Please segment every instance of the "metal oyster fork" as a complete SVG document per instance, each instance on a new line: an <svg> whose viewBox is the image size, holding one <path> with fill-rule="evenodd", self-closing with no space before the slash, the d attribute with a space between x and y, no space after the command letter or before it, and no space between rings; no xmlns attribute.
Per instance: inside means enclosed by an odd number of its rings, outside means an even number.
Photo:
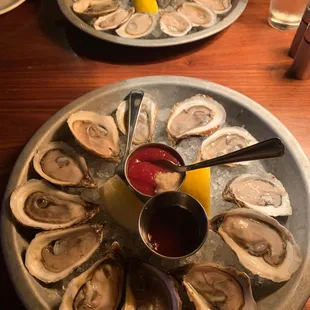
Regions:
<svg viewBox="0 0 310 310"><path fill-rule="evenodd" d="M277 138L272 138L231 153L221 156L200 162L184 166L178 165L166 159L159 159L151 162L161 167L170 171L176 172L183 173L187 171L199 169L219 165L221 165L239 162L256 160L270 158L278 157L282 157L285 153L285 148L281 140Z"/></svg>
<svg viewBox="0 0 310 310"><path fill-rule="evenodd" d="M144 94L144 92L140 90L134 90L129 93L124 100L127 102L128 112L127 134L127 138L126 147L121 161L117 167L115 169L115 174L117 174L124 179L125 175L124 169L125 167L125 163L131 148L132 141L137 122L140 111L142 105L142 101Z"/></svg>

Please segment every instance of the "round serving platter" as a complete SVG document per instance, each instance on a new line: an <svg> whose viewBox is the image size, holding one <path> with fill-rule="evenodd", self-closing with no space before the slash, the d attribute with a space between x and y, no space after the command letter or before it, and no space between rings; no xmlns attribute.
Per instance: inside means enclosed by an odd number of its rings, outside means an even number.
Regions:
<svg viewBox="0 0 310 310"><path fill-rule="evenodd" d="M73 12L72 7L73 0L58 0L59 7L68 20L74 25L83 31L97 38L119 44L140 47L159 47L179 45L196 41L209 37L223 30L236 21L246 8L248 0L232 0L232 7L229 12L221 17L219 22L218 22L212 27L189 34L182 37L174 38L152 39L133 39L120 37L115 34L111 34L107 32L96 30L85 22Z"/></svg>
<svg viewBox="0 0 310 310"><path fill-rule="evenodd" d="M20 297L28 309L56 309L59 305L63 291L68 282L66 279L54 284L42 284L30 275L24 265L24 258L27 247L37 231L18 224L11 213L9 202L10 195L15 188L30 178L39 178L33 170L32 159L39 146L53 140L73 141L66 123L67 118L73 113L80 110L90 110L102 113L112 113L131 90L140 89L150 94L157 100L159 107L159 124L156 130L155 141L160 142L165 125L170 108L176 103L197 94L209 95L222 104L227 113L227 124L243 126L260 141L275 136L281 138L286 147L286 154L282 159L264 161L260 163L254 163L252 167L265 170L274 174L283 184L290 196L293 212L290 217L280 219L282 224L292 233L301 250L303 258L301 266L288 282L277 284L251 277L255 299L260 309L273 309L282 310L301 309L309 297L310 265L310 230L309 226L310 216L310 165L308 159L293 136L275 117L262 107L248 98L228 88L209 82L190 78L167 76L157 76L127 80L98 89L81 97L62 109L43 125L27 144L17 161L9 181L2 206L1 231L3 250L8 269ZM142 259L161 266L166 269L180 263L189 262L213 261L225 265L235 265L238 269L242 269L231 250L217 239L210 233L207 241L202 249L186 261L182 262L167 263L154 258L145 248L141 250ZM233 207L231 204L222 202L217 189L223 185L220 180L221 176L226 179L231 177L229 169L221 167L211 168L211 217L219 212ZM185 160L191 160L194 156L191 150L190 155L184 151L194 145L196 149L199 142L199 138L194 138L188 142L181 142L178 148ZM133 244L128 244L127 239L119 240L112 231L106 235L108 245L114 240L119 241L122 248L134 248ZM104 160L97 159L104 168L108 165ZM81 266L73 276L78 274L86 268ZM138 245L135 255L139 255L140 249ZM106 178L104 169L101 177ZM241 173L236 169L234 173ZM93 222L99 221L94 218Z"/></svg>

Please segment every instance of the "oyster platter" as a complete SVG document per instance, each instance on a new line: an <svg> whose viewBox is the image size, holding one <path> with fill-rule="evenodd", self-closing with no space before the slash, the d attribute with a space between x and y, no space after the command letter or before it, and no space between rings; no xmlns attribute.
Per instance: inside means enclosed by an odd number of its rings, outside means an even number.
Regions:
<svg viewBox="0 0 310 310"><path fill-rule="evenodd" d="M84 96L62 110L43 126L28 144L17 162L8 187L2 215L2 237L7 264L18 292L28 309L150 309L154 310L195 309L199 310L216 309L240 310L261 309L300 309L304 300L293 300L294 291L305 278L304 264L307 257L307 198L302 186L291 186L291 176L310 172L306 163L300 173L298 165L292 164L287 167L292 151L285 137L290 134L276 119L261 107L247 98L218 85L193 79L170 77L152 77L123 82L100 89ZM149 231L147 236L153 249L148 248L141 238L140 227L143 205L155 197L180 190L199 202L208 216L207 225L207 236L196 250L187 255L181 245L195 233L196 228L182 224L182 235L173 241L156 239L156 228L159 236L163 234L164 218L169 218L168 210L160 215L154 234ZM186 176L181 187L179 174L156 169L156 165L147 161L148 156L170 156L179 162L191 163L217 157L249 146L274 136L280 137L286 146L286 154L283 158L244 162L215 167L203 169ZM124 98L134 89L142 89L144 94L134 135L132 150L125 166L126 179L114 173L123 155L126 143L128 103ZM180 157L168 152L168 146L177 151ZM297 154L299 150L293 138L289 137ZM177 224L179 213L172 213L172 218ZM272 129L271 121L282 129ZM309 288L303 288L305 297L309 292Z"/></svg>
<svg viewBox="0 0 310 310"><path fill-rule="evenodd" d="M247 4L247 0L226 0L222 1L214 0L196 0L192 1L182 0L58 0L61 9L67 18L78 27L87 32L99 38L117 43L141 46L162 46L179 44L194 41L211 35L220 31L232 23L241 15Z"/></svg>

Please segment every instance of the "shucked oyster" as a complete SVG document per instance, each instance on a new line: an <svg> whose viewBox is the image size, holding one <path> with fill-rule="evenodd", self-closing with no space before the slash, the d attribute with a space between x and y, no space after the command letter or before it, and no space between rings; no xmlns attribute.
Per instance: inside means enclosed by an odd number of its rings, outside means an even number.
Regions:
<svg viewBox="0 0 310 310"><path fill-rule="evenodd" d="M126 292L125 301L122 310L148 309L165 310L180 310L182 306L180 298L172 280L168 275L149 264L138 261L132 260L129 265L126 282Z"/></svg>
<svg viewBox="0 0 310 310"><path fill-rule="evenodd" d="M210 310L214 309L237 310L254 310L258 308L254 299L253 299L251 286L249 278L246 274L231 267L222 267L222 266L210 263L202 263L200 264L193 264L181 267L181 271L183 274L182 281L189 298L194 303L196 310Z"/></svg>
<svg viewBox="0 0 310 310"><path fill-rule="evenodd" d="M156 25L156 21L155 16L147 13L136 13L131 16L131 17L126 23L116 30L116 33L120 36L126 38L139 38L144 37L151 33L154 29Z"/></svg>
<svg viewBox="0 0 310 310"><path fill-rule="evenodd" d="M78 142L85 148L95 154L103 158L108 159L114 161L118 161L120 152L119 143L119 137L117 128L115 122L111 116L103 115L93 112L87 111L80 111L73 114L68 118L67 122L70 129L72 133Z"/></svg>
<svg viewBox="0 0 310 310"><path fill-rule="evenodd" d="M232 7L231 0L194 0L195 2L212 10L217 14L224 14L228 12Z"/></svg>
<svg viewBox="0 0 310 310"><path fill-rule="evenodd" d="M145 93L143 97L142 104L142 108L141 106L140 112L133 139L133 143L139 145L137 144L142 144L153 141L153 140L157 118L158 107L156 101L150 95ZM127 110L128 112L127 105L127 101L122 101L118 107L116 112L116 116L117 124L121 132L125 135L127 134Z"/></svg>
<svg viewBox="0 0 310 310"><path fill-rule="evenodd" d="M192 25L190 21L183 15L178 12L173 11L171 12L165 12L162 16L160 20L160 27L162 31L172 37L178 37L186 35L192 28Z"/></svg>
<svg viewBox="0 0 310 310"><path fill-rule="evenodd" d="M67 194L61 191L57 190L46 182L42 180L31 179L24 184L16 188L13 192L10 199L10 205L12 212L18 221L27 226L49 230L69 227L79 223L85 222L94 216L99 211L99 207L91 203L83 201L79 196Z"/></svg>
<svg viewBox="0 0 310 310"><path fill-rule="evenodd" d="M241 127L225 127L218 130L210 136L204 140L201 146L198 160L206 160L227 154L241 149L257 143L258 142L248 131ZM245 165L249 164L249 162L239 162L241 163L227 164L227 166Z"/></svg>
<svg viewBox="0 0 310 310"><path fill-rule="evenodd" d="M233 202L240 206L256 210L271 216L286 216L292 214L292 209L290 203L289 196L287 192L280 181L276 179L276 177L271 174L266 173L261 175L255 174L244 174L230 181L223 192L223 198L228 201Z"/></svg>
<svg viewBox="0 0 310 310"><path fill-rule="evenodd" d="M300 249L290 232L274 219L259 212L247 209L235 209L230 211L221 213L211 219L211 229L220 235L229 247L234 251L242 265L254 274L271 280L275 282L281 282L289 280L299 267L302 260Z"/></svg>
<svg viewBox="0 0 310 310"><path fill-rule="evenodd" d="M136 10L132 7L128 9L124 9L120 8L114 12L111 13L107 15L101 16L94 22L94 29L99 30L103 31L111 29L115 29L127 21L132 15L135 11Z"/></svg>
<svg viewBox="0 0 310 310"><path fill-rule="evenodd" d="M98 261L87 270L72 280L67 287L59 310L70 310L74 309L76 310L89 309L100 310L105 309L114 310L118 309L123 290L124 276L124 267L123 258L120 252L119 245L116 241L112 245L110 250Z"/></svg>
<svg viewBox="0 0 310 310"><path fill-rule="evenodd" d="M185 16L191 23L193 27L203 27L205 28L213 26L216 22L217 19L215 13L211 10L198 4L189 2L185 2L178 8L178 12Z"/></svg>
<svg viewBox="0 0 310 310"><path fill-rule="evenodd" d="M38 233L31 242L26 252L25 265L31 275L46 283L50 283L58 281L64 278L89 259L94 252L99 248L103 237L103 225L89 225L85 224L77 227Z"/></svg>
<svg viewBox="0 0 310 310"><path fill-rule="evenodd" d="M210 97L208 96L198 94L192 97L174 105L170 114L167 125L167 133L169 138L173 140L177 140L185 138L189 136L205 136L210 134L222 126L226 119L226 113L222 105Z"/></svg>
<svg viewBox="0 0 310 310"><path fill-rule="evenodd" d="M105 15L112 12L117 10L119 7L119 2L115 0L79 0L74 2L72 7L74 12L81 16L82 17L88 19L99 16Z"/></svg>
<svg viewBox="0 0 310 310"><path fill-rule="evenodd" d="M85 159L82 156L78 155L72 147L63 142L51 142L46 145L38 149L33 159L33 164L36 171L39 175L50 182L58 185L67 186L95 187L94 181L89 174Z"/></svg>

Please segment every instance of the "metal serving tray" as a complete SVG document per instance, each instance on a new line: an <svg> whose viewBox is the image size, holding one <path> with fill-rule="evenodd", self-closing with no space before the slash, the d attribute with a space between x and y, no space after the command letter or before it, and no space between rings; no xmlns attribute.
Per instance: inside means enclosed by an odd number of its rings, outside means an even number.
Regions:
<svg viewBox="0 0 310 310"><path fill-rule="evenodd" d="M79 110L92 110L109 113L114 110L119 102L133 89L141 89L149 93L157 99L161 109L171 108L174 103L198 93L208 94L213 97L223 105L228 115L228 121L233 122L237 120L237 124L242 125L259 140L277 136L281 138L286 147L286 154L283 158L272 161L272 172L282 181L290 196L294 214L288 218L285 226L291 231L301 248L303 259L302 265L289 282L259 288L259 298L258 303L261 309L294 310L301 309L306 302L310 292L310 197L310 166L309 161L299 144L285 126L270 113L252 100L228 88L209 82L191 78L167 76L155 76L122 81L93 91L76 100L62 109L43 125L27 144L18 159L10 178L4 198L1 217L1 231L3 250L9 272L13 282L20 297L28 309L57 309L61 298L58 293L61 288L62 284L44 285L35 280L27 271L23 264L25 251L29 242L34 236L35 230L23 227L16 222L11 213L9 205L9 198L12 191L19 185L34 175L32 164L32 158L37 148L43 143L57 139L68 139L70 135L66 122L69 115ZM216 206L212 206L214 212L216 212Z"/></svg>
<svg viewBox="0 0 310 310"><path fill-rule="evenodd" d="M232 9L216 24L212 27L181 37L175 38L151 39L135 39L123 38L113 34L96 30L81 19L73 12L72 7L73 0L58 0L59 7L68 20L74 25L83 31L97 38L119 44L140 47L159 47L179 45L196 41L213 35L221 31L236 21L246 7L248 0L232 0Z"/></svg>

